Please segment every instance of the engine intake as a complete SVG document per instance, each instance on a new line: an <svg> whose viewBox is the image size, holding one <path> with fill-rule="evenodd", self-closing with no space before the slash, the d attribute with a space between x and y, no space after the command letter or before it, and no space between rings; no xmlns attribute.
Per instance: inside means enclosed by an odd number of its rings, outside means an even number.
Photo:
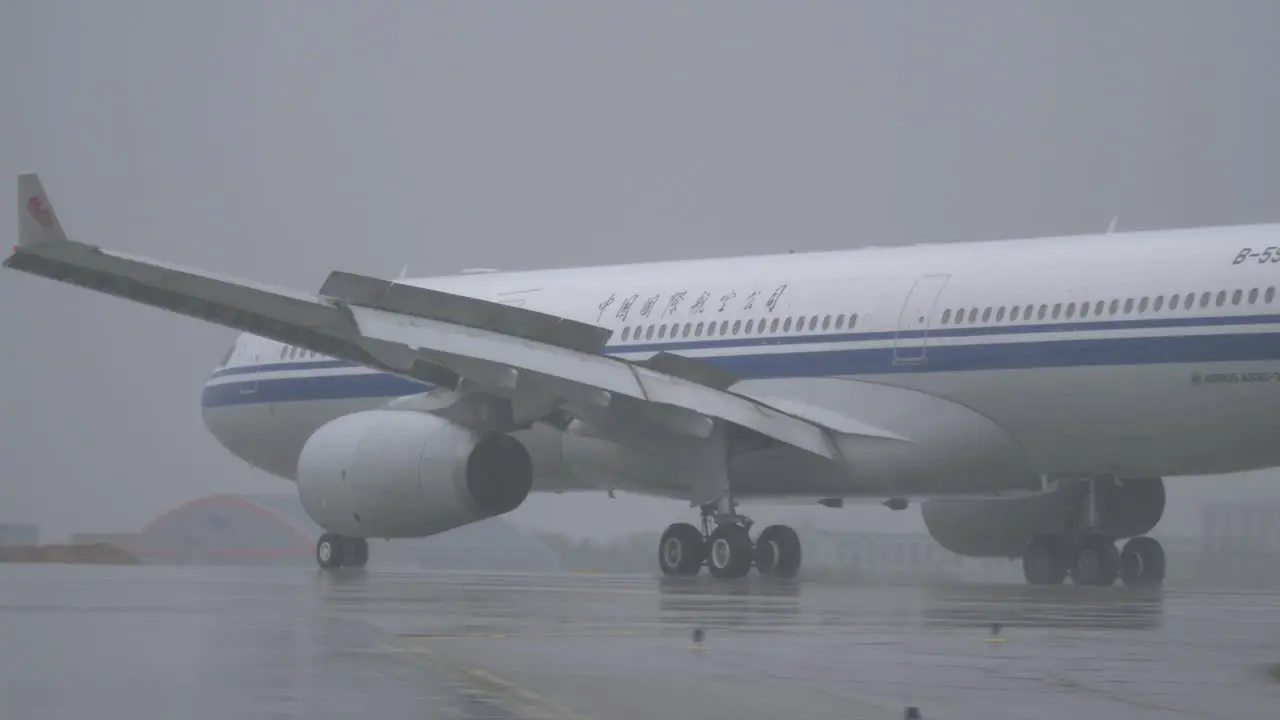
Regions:
<svg viewBox="0 0 1280 720"><path fill-rule="evenodd" d="M299 458L297 481L301 503L315 522L330 532L357 537L425 537L519 508L532 489L533 467L529 452L520 441L510 435L477 432L426 413L378 410L345 415L319 428L306 442Z"/></svg>

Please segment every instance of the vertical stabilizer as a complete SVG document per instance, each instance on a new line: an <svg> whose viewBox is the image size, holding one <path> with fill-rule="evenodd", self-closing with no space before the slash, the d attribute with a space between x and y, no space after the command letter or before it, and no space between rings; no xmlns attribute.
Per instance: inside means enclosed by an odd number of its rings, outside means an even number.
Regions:
<svg viewBox="0 0 1280 720"><path fill-rule="evenodd" d="M25 173L18 176L19 246L25 248L33 248L38 245L53 242L65 242L67 238L36 173Z"/></svg>

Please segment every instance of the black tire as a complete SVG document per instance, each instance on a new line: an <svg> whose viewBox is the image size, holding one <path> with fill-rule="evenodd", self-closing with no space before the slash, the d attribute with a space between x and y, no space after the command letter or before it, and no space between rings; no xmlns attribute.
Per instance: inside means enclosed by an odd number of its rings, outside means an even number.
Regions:
<svg viewBox="0 0 1280 720"><path fill-rule="evenodd" d="M669 576L692 576L698 574L706 559L706 543L700 530L688 523L677 523L668 527L660 539L658 556L660 568L663 574Z"/></svg>
<svg viewBox="0 0 1280 720"><path fill-rule="evenodd" d="M1065 556L1063 538L1053 535L1040 535L1033 538L1024 552L1023 561L1024 578L1031 585L1061 585L1069 572Z"/></svg>
<svg viewBox="0 0 1280 720"><path fill-rule="evenodd" d="M765 528L759 535L755 543L754 554L756 567L762 575L784 578L794 578L801 567L801 544L798 535L791 527L784 525L773 525Z"/></svg>
<svg viewBox="0 0 1280 720"><path fill-rule="evenodd" d="M1120 558L1114 542L1108 538L1097 535L1090 535L1081 540L1072 569L1072 579L1075 584L1084 586L1105 587L1113 585L1119 577Z"/></svg>
<svg viewBox="0 0 1280 720"><path fill-rule="evenodd" d="M1160 543L1153 538L1141 536L1130 539L1125 545L1120 554L1120 576L1125 585L1135 587L1152 587L1161 585L1165 579L1167 566L1165 553Z"/></svg>
<svg viewBox="0 0 1280 720"><path fill-rule="evenodd" d="M317 541L316 550L316 557L319 567L326 570L334 569L342 567L346 558L346 545L342 537L327 533L323 533Z"/></svg>
<svg viewBox="0 0 1280 720"><path fill-rule="evenodd" d="M725 523L718 526L708 539L707 546L708 569L714 577L725 579L744 577L750 570L754 557L754 546L745 527L730 523Z"/></svg>

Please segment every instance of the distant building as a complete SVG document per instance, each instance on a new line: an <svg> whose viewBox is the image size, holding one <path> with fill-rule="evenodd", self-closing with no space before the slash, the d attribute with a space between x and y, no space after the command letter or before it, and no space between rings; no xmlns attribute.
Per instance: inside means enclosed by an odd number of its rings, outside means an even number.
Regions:
<svg viewBox="0 0 1280 720"><path fill-rule="evenodd" d="M1280 503L1253 502L1207 503L1201 507L1201 534L1205 552L1249 552L1280 553Z"/></svg>
<svg viewBox="0 0 1280 720"><path fill-rule="evenodd" d="M223 495L203 497L163 513L136 534L127 549L146 564L256 564L315 565L315 543L323 530L310 519L295 495ZM402 566L454 570L553 572L560 568L558 557L550 548L502 518L492 518L427 538L403 539L386 542L370 539L370 567Z"/></svg>
<svg viewBox="0 0 1280 720"><path fill-rule="evenodd" d="M76 533L71 536L70 545L112 545L123 549L132 546L138 537L135 533Z"/></svg>
<svg viewBox="0 0 1280 720"><path fill-rule="evenodd" d="M0 523L0 546L34 546L39 544L39 526L35 524L21 523Z"/></svg>

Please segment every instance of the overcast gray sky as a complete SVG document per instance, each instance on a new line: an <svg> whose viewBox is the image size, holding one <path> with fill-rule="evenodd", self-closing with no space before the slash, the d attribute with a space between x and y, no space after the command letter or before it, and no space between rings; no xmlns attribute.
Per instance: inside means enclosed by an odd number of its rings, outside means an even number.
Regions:
<svg viewBox="0 0 1280 720"><path fill-rule="evenodd" d="M471 266L518 268L1098 231L1119 213L1121 229L1280 221L1280 4L1270 0L826 2L341 2L330 0L207 3L172 0L5 0L0 12L0 194L14 195L18 171L39 170L67 230L81 240L246 277L315 290L331 268L374 274L434 274ZM227 330L15 273L0 275L0 520L36 519L48 533L133 530L167 507L214 491L293 491L290 485L244 467L204 432L199 411L200 386L233 335ZM592 533L659 529L680 515L680 503L539 496L515 514L524 522ZM844 514L820 508L803 512L830 525L885 526L904 517L879 509ZM15 234L14 202L0 203L0 232Z"/></svg>

